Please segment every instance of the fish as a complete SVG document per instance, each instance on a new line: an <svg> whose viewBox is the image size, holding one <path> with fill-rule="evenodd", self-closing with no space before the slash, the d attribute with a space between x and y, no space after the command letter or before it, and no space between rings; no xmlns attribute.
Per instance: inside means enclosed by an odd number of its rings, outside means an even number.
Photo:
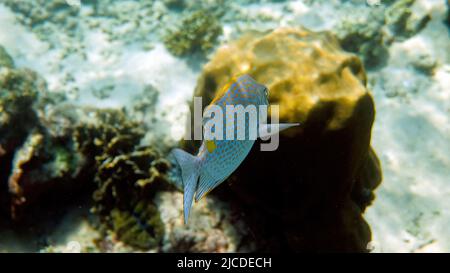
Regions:
<svg viewBox="0 0 450 273"><path fill-rule="evenodd" d="M223 182L237 169L247 156L256 140L256 138L251 137L249 130L250 122L249 115L245 115L245 122L239 124L236 120L223 114L223 138L204 139L196 156L176 147L171 152L181 169L181 175L183 191L184 223L187 224L193 200L197 202L204 196ZM252 106L258 107L263 106L268 106L268 88L257 82L249 75L244 75L234 78L218 92L206 110L212 106L219 107L225 114L227 106L235 106L242 105L243 107ZM264 138L283 130L299 124L275 124L278 126L271 126L274 124L265 124L266 120L260 120L258 114L257 123L257 127L258 137ZM226 133L227 129L234 130L235 139L226 139ZM239 139L237 138L238 130L242 130L245 125L245 135ZM212 118L203 116L203 126L205 129L206 123Z"/></svg>

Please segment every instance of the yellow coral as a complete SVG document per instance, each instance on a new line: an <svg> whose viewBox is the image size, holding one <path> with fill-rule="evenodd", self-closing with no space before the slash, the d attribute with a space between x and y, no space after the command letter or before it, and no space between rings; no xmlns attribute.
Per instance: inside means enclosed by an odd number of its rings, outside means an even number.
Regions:
<svg viewBox="0 0 450 273"><path fill-rule="evenodd" d="M328 129L338 129L350 117L355 106L362 97L369 95L365 87L366 77L361 62L354 54L343 52L336 39L330 34L324 32L320 33L313 33L304 29L282 28L269 33L253 32L245 35L235 42L220 48L211 61L205 67L196 89L196 95L206 95L207 101L222 86L229 82L231 77L237 74L247 73L268 87L270 91L270 104L280 104L280 119L284 122L305 122L312 111L328 103L333 103L334 113L328 124Z"/></svg>

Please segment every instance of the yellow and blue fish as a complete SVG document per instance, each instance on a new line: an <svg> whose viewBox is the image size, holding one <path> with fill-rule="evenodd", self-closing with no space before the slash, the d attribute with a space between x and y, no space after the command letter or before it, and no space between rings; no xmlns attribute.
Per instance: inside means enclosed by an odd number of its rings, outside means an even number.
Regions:
<svg viewBox="0 0 450 273"><path fill-rule="evenodd" d="M200 200L204 195L216 187L229 177L238 167L243 161L251 149L256 139L250 137L249 130L246 130L245 139L237 139L227 140L225 136L226 128L230 126L234 126L235 135L233 136L237 136L238 127L234 121L229 119L224 115L223 119L224 125L224 137L220 139L204 140L196 156L190 154L180 149L174 149L172 152L181 168L181 175L184 191L184 222L187 223L194 196L196 201ZM244 107L251 105L258 107L263 105L268 106L268 88L258 83L248 75L244 75L233 80L220 91L210 104L220 107L225 114L227 105L231 105L235 106L240 105ZM267 121L258 120L258 137L265 137L262 132L268 132L266 136L298 124L277 124L277 129L270 129L270 124L263 124ZM250 124L248 116L246 116L244 125L248 128ZM265 131L261 130L261 126L266 126Z"/></svg>

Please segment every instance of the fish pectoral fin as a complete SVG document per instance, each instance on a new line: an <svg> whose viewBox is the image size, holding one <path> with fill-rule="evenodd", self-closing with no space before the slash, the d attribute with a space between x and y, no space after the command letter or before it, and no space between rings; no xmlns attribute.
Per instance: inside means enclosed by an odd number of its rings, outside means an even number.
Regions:
<svg viewBox="0 0 450 273"><path fill-rule="evenodd" d="M289 128L300 125L300 123L282 123L278 124L259 124L258 137L264 140L264 139L269 137L282 131Z"/></svg>
<svg viewBox="0 0 450 273"><path fill-rule="evenodd" d="M218 180L206 173L201 173L200 178L197 189L195 199L196 203L197 202L207 194L215 188L225 180L226 179L220 179Z"/></svg>

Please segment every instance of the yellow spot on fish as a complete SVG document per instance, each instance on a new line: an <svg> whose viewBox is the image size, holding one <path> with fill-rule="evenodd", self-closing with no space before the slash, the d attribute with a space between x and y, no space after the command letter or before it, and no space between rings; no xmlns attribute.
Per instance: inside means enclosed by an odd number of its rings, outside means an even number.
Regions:
<svg viewBox="0 0 450 273"><path fill-rule="evenodd" d="M213 153L216 148L217 148L216 144L214 140L206 140L206 146L209 153Z"/></svg>

